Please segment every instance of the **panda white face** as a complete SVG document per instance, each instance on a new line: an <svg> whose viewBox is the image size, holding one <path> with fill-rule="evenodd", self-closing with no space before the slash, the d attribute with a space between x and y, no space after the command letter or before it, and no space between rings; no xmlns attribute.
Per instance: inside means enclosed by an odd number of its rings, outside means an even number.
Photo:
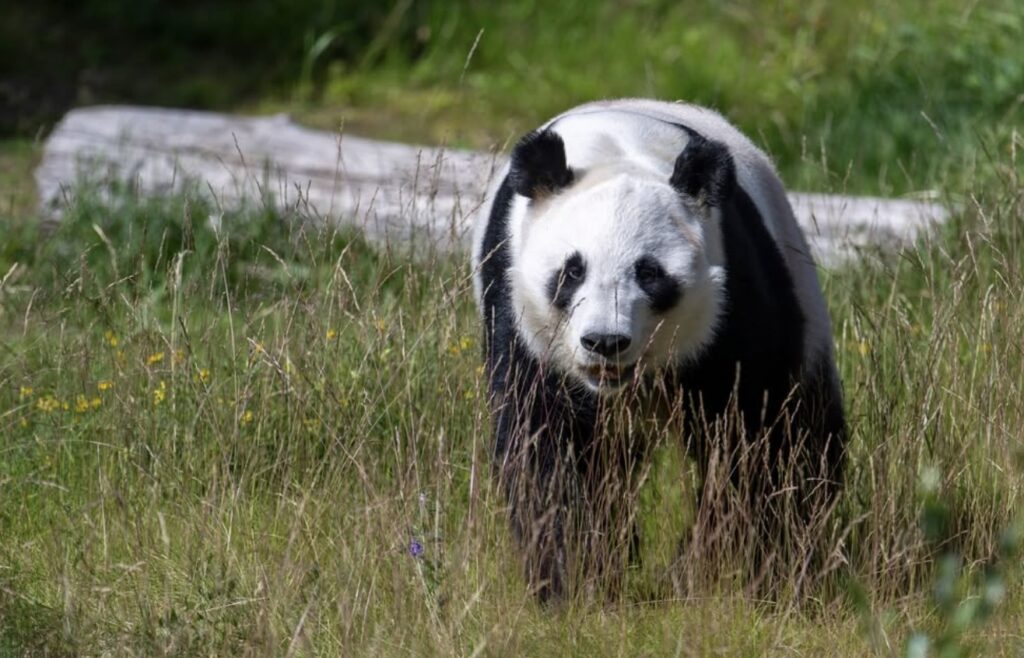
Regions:
<svg viewBox="0 0 1024 658"><path fill-rule="evenodd" d="M560 369L599 393L615 393L632 381L638 373L647 373L697 354L712 337L724 290L720 235L714 225L716 212L682 196L677 188L647 171L625 168L589 172L557 194L539 195L528 203L520 225L512 271L512 297L519 316L519 330L534 355L551 360Z"/></svg>

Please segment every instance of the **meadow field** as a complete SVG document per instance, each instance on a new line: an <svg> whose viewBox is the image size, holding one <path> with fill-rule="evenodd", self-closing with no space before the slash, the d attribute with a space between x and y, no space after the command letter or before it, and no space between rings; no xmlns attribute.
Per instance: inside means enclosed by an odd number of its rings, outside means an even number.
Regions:
<svg viewBox="0 0 1024 658"><path fill-rule="evenodd" d="M145 198L117 183L73 190L60 223L47 223L35 210L31 174L50 116L44 112L7 124L0 143L0 655L583 655L1014 656L1024 654L1024 608L1020 562L1024 528L1024 118L1024 14L1015 0L878 3L775 2L674 4L655 0L543 3L400 3L376 13L345 2L264 0L216 50L228 62L274 32L273 10L296 11L273 48L234 70L180 77L210 40L184 9L175 24L193 39L144 85L130 79L153 52L125 64L96 44L88 53L110 83L76 102L134 100L252 112L287 110L310 125L387 138L498 149L554 112L592 98L632 94L684 99L716 106L769 151L792 190L932 198L952 208L951 221L908 250L863 249L854 261L820 272L832 318L851 434L846 485L834 519L836 558L811 589L759 599L727 576L679 589L675 575L713 573L714 565L677 560L677 543L693 524L694 469L672 435L661 436L642 496L642 561L629 569L621 599L580 596L555 609L540 607L526 591L503 503L490 476L489 419L470 269L466 257L366 242L356 230L325 226L308 207L274 210L265 198L225 210L198 185L168 198ZM147 35L153 21L104 0L70 15ZM41 10L8 21L0 55L31 49L12 34L47 15ZM24 60L62 80L64 64L33 50Z"/></svg>

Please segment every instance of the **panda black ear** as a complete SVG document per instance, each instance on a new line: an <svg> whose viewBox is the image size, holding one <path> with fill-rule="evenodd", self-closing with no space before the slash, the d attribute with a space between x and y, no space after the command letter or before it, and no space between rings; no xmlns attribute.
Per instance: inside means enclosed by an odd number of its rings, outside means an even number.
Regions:
<svg viewBox="0 0 1024 658"><path fill-rule="evenodd" d="M734 161L728 149L723 143L707 139L699 135L691 134L691 138L682 152L676 159L670 183L677 191L711 207L719 207L731 194L736 182Z"/></svg>
<svg viewBox="0 0 1024 658"><path fill-rule="evenodd" d="M522 138L514 148L511 155L511 165L508 176L509 183L515 192L531 199L537 199L554 193L571 184L574 178L572 170L567 166L564 142L558 134L550 130L531 132Z"/></svg>

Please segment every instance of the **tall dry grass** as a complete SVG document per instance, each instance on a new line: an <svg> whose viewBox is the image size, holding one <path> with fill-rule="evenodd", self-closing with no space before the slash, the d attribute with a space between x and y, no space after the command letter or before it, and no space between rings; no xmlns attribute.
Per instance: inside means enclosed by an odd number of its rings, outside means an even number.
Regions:
<svg viewBox="0 0 1024 658"><path fill-rule="evenodd" d="M898 652L914 629L941 635L945 622L932 598L934 584L952 582L954 602L972 599L974 578L998 564L999 543L1019 507L1024 317L1021 313L1024 190L1018 163L1007 148L966 183L955 219L938 237L901 254L865 253L861 262L824 273L851 429L845 488L824 532L812 538L828 548L811 571L792 571L769 601L750 597L744 546L702 543L707 537L693 502L701 482L679 443L686 441L677 419L614 416L620 427L652 425L650 453L628 482L598 483L605 502L630 498L639 530L639 559L632 559L623 523L611 524L613 556L625 575L617 598L588 587L557 612L538 607L526 589L502 497L490 475L490 425L468 266L458 258L379 247L256 207L222 218L223 226L247 226L244 241L207 228L214 207L195 195L160 201L127 196L112 206L82 194L55 235L27 239L0 293L0 650L16 653L259 654L611 654L802 653L849 655ZM1019 650L1019 573L1005 569L1006 595L994 620L956 636L972 651L1009 654ZM109 250L92 227L124 231ZM958 556L952 580L942 575L946 556ZM925 516L932 498L942 502L938 515Z"/></svg>

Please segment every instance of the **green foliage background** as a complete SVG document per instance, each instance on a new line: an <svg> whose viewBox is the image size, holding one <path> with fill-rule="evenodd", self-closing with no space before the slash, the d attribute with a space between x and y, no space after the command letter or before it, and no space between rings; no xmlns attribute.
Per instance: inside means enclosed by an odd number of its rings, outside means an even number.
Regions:
<svg viewBox="0 0 1024 658"><path fill-rule="evenodd" d="M778 1L736 2L641 0L483 2L479 0L368 2L320 0L213 0L206 2L91 0L87 2L42 1L9 7L0 26L0 97L6 93L9 110L0 112L0 133L31 135L74 103L120 101L219 108L284 107L333 130L341 121L378 135L485 146L499 144L564 108L594 98L635 95L687 100L720 108L778 158L790 185L851 189L889 194L929 189L978 158L977 142L1020 126L1022 114L1024 14L1015 0L871 2Z"/></svg>

